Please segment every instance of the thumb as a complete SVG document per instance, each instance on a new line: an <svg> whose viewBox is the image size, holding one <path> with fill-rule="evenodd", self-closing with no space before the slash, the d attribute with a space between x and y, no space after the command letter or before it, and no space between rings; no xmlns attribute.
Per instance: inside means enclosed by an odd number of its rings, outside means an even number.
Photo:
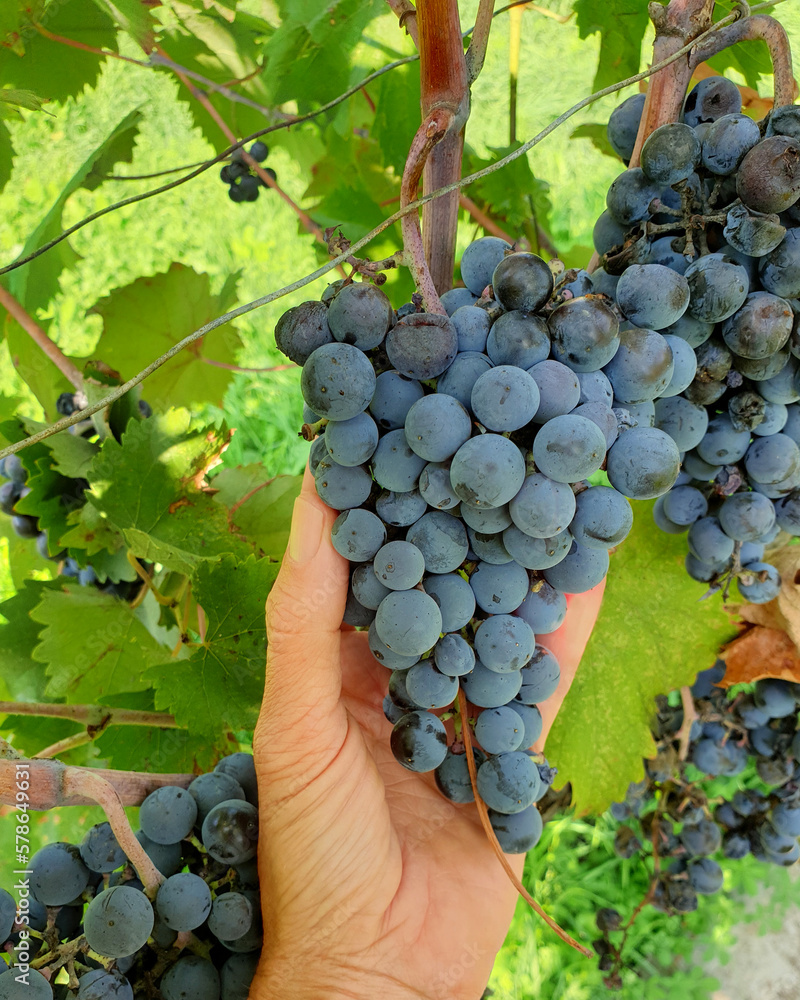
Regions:
<svg viewBox="0 0 800 1000"><path fill-rule="evenodd" d="M340 746L347 723L346 714L340 703L341 687L340 632L348 585L348 564L331 545L331 527L337 515L317 497L311 472L306 471L301 492L295 503L288 546L279 573L266 603L268 648L264 697L256 733L260 762L274 776L296 767L308 768L310 752L325 757L330 748Z"/></svg>

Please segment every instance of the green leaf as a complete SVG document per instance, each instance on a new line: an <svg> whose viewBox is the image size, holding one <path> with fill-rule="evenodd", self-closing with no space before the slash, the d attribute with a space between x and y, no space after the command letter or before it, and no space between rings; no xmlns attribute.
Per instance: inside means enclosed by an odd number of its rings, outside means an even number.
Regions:
<svg viewBox="0 0 800 1000"><path fill-rule="evenodd" d="M127 379L195 330L229 310L236 302L236 276L226 284L219 295L211 294L209 276L174 262L167 272L140 278L128 285L114 290L94 306L93 311L102 317L104 330L94 353ZM193 406L207 402L220 405L233 373L229 370L205 362L207 358L226 364L234 362L241 341L232 324L226 324L196 342L159 369L147 380L146 399L155 408L165 409L169 406Z"/></svg>
<svg viewBox="0 0 800 1000"><path fill-rule="evenodd" d="M85 554L85 558L92 557L92 562L97 554L103 552L115 553L123 547L124 541L121 531L91 503L86 503L81 508L70 513L67 519L69 527L59 538L59 545L68 548L74 557L80 552Z"/></svg>
<svg viewBox="0 0 800 1000"><path fill-rule="evenodd" d="M212 487L218 491L215 497L216 501L231 509L229 515L232 522L244 534L268 557L280 560L286 548L294 503L299 494L302 483L302 476L279 476L271 479L261 464L253 464L243 467L223 469L213 480Z"/></svg>
<svg viewBox="0 0 800 1000"><path fill-rule="evenodd" d="M59 394L75 389L56 366L48 359L26 331L8 314L0 306L0 319L4 319L3 326L5 337L14 365L15 372L24 380L41 404L46 418L54 420L57 416L56 401ZM43 260L50 253L55 253L60 263L54 264L51 273L57 285L61 267L70 266L73 258L78 259L66 242L36 260ZM50 322L39 320L46 333L49 329ZM27 268L21 268L11 274L19 274ZM60 247L68 247L63 253L59 254ZM80 365L81 359L71 359Z"/></svg>
<svg viewBox="0 0 800 1000"><path fill-rule="evenodd" d="M26 11L20 31L22 44L11 49L0 46L0 78L6 84L21 89L29 89L53 101L64 102L69 96L77 96L87 86L96 82L105 57L96 53L65 46L42 35L34 28ZM117 51L117 39L114 24L108 16L99 10L92 0L69 0L63 3L53 2L39 16L39 23L51 33L96 48Z"/></svg>
<svg viewBox="0 0 800 1000"><path fill-rule="evenodd" d="M11 176L13 163L14 151L10 133L7 127L4 123L0 122L0 193L2 192Z"/></svg>
<svg viewBox="0 0 800 1000"><path fill-rule="evenodd" d="M128 123L126 127L115 130L112 137L102 148L102 152L93 163L82 184L85 189L94 190L104 181L107 174L113 173L116 163L132 163L138 130L145 116L137 107L130 114L126 120Z"/></svg>
<svg viewBox="0 0 800 1000"><path fill-rule="evenodd" d="M35 581L30 579L22 583L14 596L0 603L0 615L5 621L0 624L0 659L3 664L3 677L14 701L38 701L43 699L47 681L44 667L31 658L31 652L38 642L43 627L31 617L33 611L41 602L45 593L60 588L60 581Z"/></svg>
<svg viewBox="0 0 800 1000"><path fill-rule="evenodd" d="M602 812L611 801L622 799L629 783L642 778L642 757L654 756L655 747L648 725L655 711L654 697L693 682L697 672L711 665L721 644L731 638L735 631L718 597L701 600L705 588L689 579L684 568L686 537L657 531L652 520L652 502L634 502L634 529L612 559L601 613L572 686L548 738L547 753L559 770L558 783L572 782L574 803L580 811Z"/></svg>
<svg viewBox="0 0 800 1000"><path fill-rule="evenodd" d="M402 176L411 143L420 123L420 74L418 64L412 63L385 74L372 86L378 89L375 118L371 133L381 148L384 163L393 169L398 178Z"/></svg>
<svg viewBox="0 0 800 1000"><path fill-rule="evenodd" d="M120 443L107 438L90 471L92 490L88 500L96 509L121 529L130 548L137 557L188 574L205 560L217 560L224 553L239 553L242 558L252 551L230 528L224 508L214 502L212 494L197 487L194 483L225 446L225 436L219 429L194 421L187 410L172 410L164 414L157 414L145 421L130 423Z"/></svg>
<svg viewBox="0 0 800 1000"><path fill-rule="evenodd" d="M0 119L23 121L24 118L18 109L23 108L27 110L37 111L42 109L45 100L39 97L31 91L0 87Z"/></svg>
<svg viewBox="0 0 800 1000"><path fill-rule="evenodd" d="M0 715L0 730L5 738L10 738L14 746L27 756L32 756L57 742L81 732L84 727L70 720L10 714L4 717ZM90 742L58 755L56 759L63 760L73 766L97 766L97 749Z"/></svg>
<svg viewBox="0 0 800 1000"><path fill-rule="evenodd" d="M607 125L599 123L589 123L578 126L571 133L569 138L588 138L591 142L593 147L603 154L611 157L618 162L620 158L609 142L607 134Z"/></svg>
<svg viewBox="0 0 800 1000"><path fill-rule="evenodd" d="M141 0L94 0L98 7L109 14L120 28L128 34L143 50L148 55L155 46L155 24L150 11Z"/></svg>
<svg viewBox="0 0 800 1000"><path fill-rule="evenodd" d="M278 564L253 557L241 562L227 556L217 563L201 565L193 579L193 593L206 615L207 625L205 640L188 661L176 661L166 671L162 666L151 669L149 675L157 691L157 708L170 712L193 733L215 739L225 728L251 730L255 725L263 693L266 646L265 602L278 571Z"/></svg>
<svg viewBox="0 0 800 1000"><path fill-rule="evenodd" d="M602 4L591 0L577 0L574 6L577 16L577 24L582 40L599 31L601 36L600 51L597 70L593 84L593 90L598 90L640 72L641 46L649 21L647 0L606 0Z"/></svg>
<svg viewBox="0 0 800 1000"><path fill-rule="evenodd" d="M121 692L143 690L150 686L144 675L149 667L164 660L169 651L156 642L128 604L93 588L63 583L58 589L44 591L40 604L31 611L32 619L45 626L32 653L34 659L45 664L49 680L46 692L49 698L64 699L71 703L93 703Z"/></svg>

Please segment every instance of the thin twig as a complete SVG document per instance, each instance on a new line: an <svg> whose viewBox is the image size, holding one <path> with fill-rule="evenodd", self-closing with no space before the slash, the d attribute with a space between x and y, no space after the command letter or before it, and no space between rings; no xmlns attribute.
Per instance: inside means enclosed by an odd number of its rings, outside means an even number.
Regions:
<svg viewBox="0 0 800 1000"><path fill-rule="evenodd" d="M89 728L112 725L133 725L164 728L181 728L172 715L165 713L116 708L99 705L83 704L61 704L0 701L0 715L12 715L55 718L65 719L85 725Z"/></svg>
<svg viewBox="0 0 800 1000"><path fill-rule="evenodd" d="M472 85L478 77L484 64L493 17L494 0L480 0L470 43L465 56L466 60L469 84Z"/></svg>
<svg viewBox="0 0 800 1000"><path fill-rule="evenodd" d="M698 717L691 691L690 686L682 686L680 692L684 715L681 727L677 735L679 741L678 760L685 760L687 756L690 743L690 739L693 723Z"/></svg>
<svg viewBox="0 0 800 1000"><path fill-rule="evenodd" d="M556 118L529 141L492 164L422 197L401 208L352 245L348 251L327 262L311 273L276 291L239 306L204 325L186 337L121 386L117 387L99 401L0 451L0 460L86 419L115 401L144 380L188 346L228 322L270 303L313 282L347 260L351 255L370 243L376 236L411 212L415 211L428 202L483 178L521 157L578 112L598 100L644 79L685 55L699 41L712 34L730 21L733 15L729 15L695 40L648 69L586 97ZM1 270L1 274L43 252L43 247L33 255ZM235 149L251 139L281 126L274 126L237 143ZM115 207L150 196L146 193L120 203ZM183 183L187 177L165 186L161 190ZM214 163L230 154L230 149L215 158ZM113 210L114 205L94 216Z"/></svg>
<svg viewBox="0 0 800 1000"><path fill-rule="evenodd" d="M419 48L419 43L417 17L416 9L413 3L408 0L386 0L387 4L398 18L400 29L404 28L413 41L415 47Z"/></svg>
<svg viewBox="0 0 800 1000"><path fill-rule="evenodd" d="M59 370L76 389L81 389L83 385L83 377L80 371L69 358L64 355L58 347L48 336L46 332L11 294L8 290L0 285L0 303L33 340L46 356Z"/></svg>
<svg viewBox="0 0 800 1000"><path fill-rule="evenodd" d="M300 367L294 363L283 364L275 366L259 368L260 367L246 367L220 362L204 357L199 359L204 363L217 367L241 373L268 373L278 371L287 370Z"/></svg>
<svg viewBox="0 0 800 1000"><path fill-rule="evenodd" d="M60 757L72 750L91 742L103 732L102 728L98 731L93 731L85 730L65 738L54 743L33 755L33 759L48 759Z"/></svg>

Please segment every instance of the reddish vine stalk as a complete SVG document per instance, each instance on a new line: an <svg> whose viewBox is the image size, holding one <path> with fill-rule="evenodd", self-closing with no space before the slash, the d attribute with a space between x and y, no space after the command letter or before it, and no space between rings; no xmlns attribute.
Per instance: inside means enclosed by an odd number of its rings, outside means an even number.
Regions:
<svg viewBox="0 0 800 1000"><path fill-rule="evenodd" d="M41 350L44 355L54 364L75 389L80 389L83 385L83 375L77 367L58 347L48 336L46 332L28 313L7 289L0 285L0 306L4 307L10 315L31 338Z"/></svg>

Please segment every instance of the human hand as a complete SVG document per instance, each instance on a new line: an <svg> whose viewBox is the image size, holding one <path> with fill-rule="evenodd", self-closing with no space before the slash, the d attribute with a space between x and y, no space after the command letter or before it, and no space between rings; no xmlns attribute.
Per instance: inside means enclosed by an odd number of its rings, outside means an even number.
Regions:
<svg viewBox="0 0 800 1000"><path fill-rule="evenodd" d="M308 471L295 509L287 554L267 604L269 645L265 694L254 742L260 801L259 863L265 928L261 964L251 987L251 1000L408 1000L478 1000L512 919L517 895L485 835L474 805L457 805L443 798L431 775L409 772L396 762L389 746L390 725L381 710L389 673L370 653L366 635L341 625L348 586L348 563L331 547L330 530L336 515L318 499ZM588 593L571 597L564 625L545 639L561 665L561 682L555 695L541 706L544 723L542 744L574 676L600 608L603 584ZM516 874L521 876L524 856L509 857Z"/></svg>

